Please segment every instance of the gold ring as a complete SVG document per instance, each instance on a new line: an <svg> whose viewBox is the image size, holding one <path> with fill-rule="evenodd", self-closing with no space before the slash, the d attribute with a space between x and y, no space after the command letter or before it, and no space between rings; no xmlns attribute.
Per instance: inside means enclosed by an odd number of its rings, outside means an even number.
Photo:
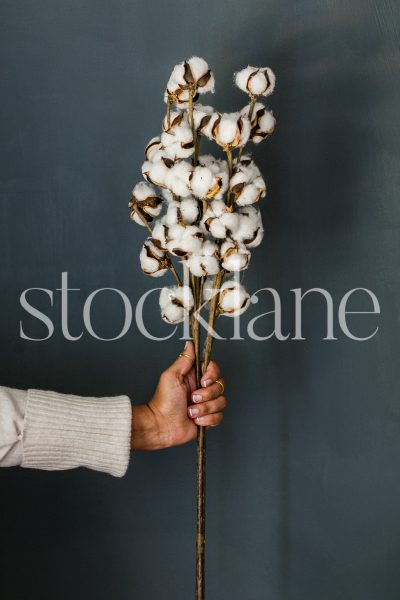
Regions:
<svg viewBox="0 0 400 600"><path fill-rule="evenodd" d="M218 383L221 387L221 394L223 394L225 390L225 387L223 381L221 379L217 379L215 383Z"/></svg>
<svg viewBox="0 0 400 600"><path fill-rule="evenodd" d="M183 352L179 354L179 357L185 357L191 360L192 361L193 361L193 357Z"/></svg>

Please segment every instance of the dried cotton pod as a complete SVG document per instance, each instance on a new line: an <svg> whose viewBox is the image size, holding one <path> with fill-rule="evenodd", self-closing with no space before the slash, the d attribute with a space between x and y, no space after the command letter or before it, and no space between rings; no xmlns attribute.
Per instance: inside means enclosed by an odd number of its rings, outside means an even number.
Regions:
<svg viewBox="0 0 400 600"><path fill-rule="evenodd" d="M183 321L193 307L194 303L192 292L189 286L173 286L171 287L166 287L161 290L159 301L162 316L163 320L171 324L175 324Z"/></svg>
<svg viewBox="0 0 400 600"><path fill-rule="evenodd" d="M243 161L239 162L236 172L231 179L229 184L230 188L230 193L238 206L246 206L258 202L266 193L266 186L264 181L258 168L252 160L248 161Z"/></svg>
<svg viewBox="0 0 400 600"><path fill-rule="evenodd" d="M211 170L215 177L218 181L218 190L212 197L215 199L221 200L226 192L228 188L229 182L229 172L228 165L226 160L216 158L209 154L205 155L201 155L198 160L200 166L204 166Z"/></svg>
<svg viewBox="0 0 400 600"><path fill-rule="evenodd" d="M221 259L221 265L226 271L233 272L238 272L247 269L251 254L244 244L228 239L223 242L220 249Z"/></svg>
<svg viewBox="0 0 400 600"><path fill-rule="evenodd" d="M245 208L241 208L236 213L239 219L239 227L230 235L235 241L243 243L248 248L253 248L259 245L263 239L264 231L262 223L261 213L253 206L246 206Z"/></svg>
<svg viewBox="0 0 400 600"><path fill-rule="evenodd" d="M195 167L190 176L190 186L194 196L200 199L212 199L218 194L219 194L223 186L222 176L214 174L210 168L200 165Z"/></svg>
<svg viewBox="0 0 400 600"><path fill-rule="evenodd" d="M148 222L150 222L161 213L162 205L162 199L156 194L154 189L144 182L140 182L132 189L132 198L128 205L131 210L130 216L132 220L141 225L144 226L145 224L138 213Z"/></svg>
<svg viewBox="0 0 400 600"><path fill-rule="evenodd" d="M200 212L199 202L193 198L186 198L181 201L170 201L165 217L165 222L168 227L170 227L179 223L187 225L192 224L198 219Z"/></svg>
<svg viewBox="0 0 400 600"><path fill-rule="evenodd" d="M171 253L182 258L187 258L193 254L199 253L201 249L203 241L203 234L197 226L193 225L187 225L178 223L178 224L168 228L167 250Z"/></svg>
<svg viewBox="0 0 400 600"><path fill-rule="evenodd" d="M186 264L192 274L198 277L217 274L219 270L219 253L217 244L209 240L205 240L199 253L193 254L187 259Z"/></svg>
<svg viewBox="0 0 400 600"><path fill-rule="evenodd" d="M165 222L165 215L163 218L155 222L155 224L153 228L151 240L158 249L167 252L167 247L168 235L169 229Z"/></svg>
<svg viewBox="0 0 400 600"><path fill-rule="evenodd" d="M271 111L268 111L262 103L258 102L254 105L251 121L251 125L250 140L255 143L259 143L272 134L275 128L276 121ZM249 116L250 105L246 105L241 111L241 114L247 117Z"/></svg>
<svg viewBox="0 0 400 600"><path fill-rule="evenodd" d="M203 231L209 233L216 239L224 239L231 236L238 229L240 222L240 218L236 212L230 212L227 207L224 201L220 200L213 200L204 214L201 221L200 226Z"/></svg>
<svg viewBox="0 0 400 600"><path fill-rule="evenodd" d="M258 67L247 66L247 67L239 71L235 75L235 82L238 88L252 96L268 96L273 92L275 85L275 76L272 70L268 67L256 68Z"/></svg>
<svg viewBox="0 0 400 600"><path fill-rule="evenodd" d="M211 129L212 138L226 151L237 147L241 147L245 145L249 138L251 128L249 119L245 116L241 116L239 112L234 113L227 113L219 114L215 120Z"/></svg>
<svg viewBox="0 0 400 600"><path fill-rule="evenodd" d="M206 106L199 104L195 104L193 112L194 125L198 135L207 135L208 130L208 126L211 120L216 113L215 109L211 106Z"/></svg>
<svg viewBox="0 0 400 600"><path fill-rule="evenodd" d="M143 272L148 275L155 277L163 276L169 267L169 261L165 252L159 249L151 238L148 238L145 242L140 253L140 262Z"/></svg>
<svg viewBox="0 0 400 600"><path fill-rule="evenodd" d="M170 116L170 122L168 127L168 119L166 116L163 122L163 132L161 136L161 143L168 157L175 161L179 158L188 158L194 153L193 133L188 120L187 114L180 111L178 112L173 112Z"/></svg>
<svg viewBox="0 0 400 600"><path fill-rule="evenodd" d="M176 104L186 106L189 100L189 94L191 90L195 102L200 94L214 91L215 82L214 77L205 60L199 57L193 57L188 60L180 63L174 67L167 85L165 96L166 101L169 99Z"/></svg>
<svg viewBox="0 0 400 600"><path fill-rule="evenodd" d="M164 180L165 185L175 196L186 197L191 196L190 182L190 178L193 168L189 162L182 160L180 160L173 164L166 174Z"/></svg>
<svg viewBox="0 0 400 600"><path fill-rule="evenodd" d="M218 300L218 310L221 315L232 317L238 316L245 312L249 305L250 301L250 297L247 291L240 283L234 280L228 280L222 284Z"/></svg>
<svg viewBox="0 0 400 600"><path fill-rule="evenodd" d="M159 160L151 161L147 160L143 163L142 168L142 173L146 180L150 183L156 186L161 188L166 187L164 182L167 175L174 164L174 161L168 158L162 158Z"/></svg>

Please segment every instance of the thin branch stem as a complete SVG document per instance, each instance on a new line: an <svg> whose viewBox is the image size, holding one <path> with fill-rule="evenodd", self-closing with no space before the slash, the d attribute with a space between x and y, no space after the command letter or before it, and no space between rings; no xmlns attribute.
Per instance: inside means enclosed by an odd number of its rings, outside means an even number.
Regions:
<svg viewBox="0 0 400 600"><path fill-rule="evenodd" d="M135 203L133 206L133 209L138 216L142 222L147 228L151 234L153 233L152 229L144 215L140 209Z"/></svg>
<svg viewBox="0 0 400 600"><path fill-rule="evenodd" d="M199 148L198 136L196 135L196 131L194 121L194 108L193 99L195 92L194 88L190 86L189 91L188 112L189 118L189 122L192 130L192 134L194 147L194 152L192 157L192 161L193 167L197 165L198 154Z"/></svg>
<svg viewBox="0 0 400 600"><path fill-rule="evenodd" d="M257 96L252 95L254 96L251 96L251 100L249 108L248 117L250 124L253 114L255 105L257 100ZM242 146L239 151L237 158L237 162L239 162L243 153L244 149L244 146Z"/></svg>
<svg viewBox="0 0 400 600"><path fill-rule="evenodd" d="M204 600L205 594L205 528L206 486L206 428L199 425L197 435L197 525L196 548L196 600ZM208 325L209 325L204 350L204 357L202 369L204 373L210 360L213 338L211 331L213 330L216 314L219 292L225 272L222 270L214 277L213 288L214 294L210 302L210 311ZM201 293L204 284L204 277L200 283Z"/></svg>
<svg viewBox="0 0 400 600"><path fill-rule="evenodd" d="M229 147L226 151L227 160L229 173L229 181L232 177L233 173L233 160L232 151ZM232 199L230 191L228 189L227 198L227 204L228 210L231 210L232 206Z"/></svg>

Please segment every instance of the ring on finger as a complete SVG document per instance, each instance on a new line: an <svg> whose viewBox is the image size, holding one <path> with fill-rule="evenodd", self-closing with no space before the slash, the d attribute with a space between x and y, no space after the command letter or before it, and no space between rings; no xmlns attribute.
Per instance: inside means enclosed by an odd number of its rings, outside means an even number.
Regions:
<svg viewBox="0 0 400 600"><path fill-rule="evenodd" d="M221 389L221 394L223 394L225 390L225 388L223 380L220 378L218 379L217 379L215 383L218 383L220 385Z"/></svg>

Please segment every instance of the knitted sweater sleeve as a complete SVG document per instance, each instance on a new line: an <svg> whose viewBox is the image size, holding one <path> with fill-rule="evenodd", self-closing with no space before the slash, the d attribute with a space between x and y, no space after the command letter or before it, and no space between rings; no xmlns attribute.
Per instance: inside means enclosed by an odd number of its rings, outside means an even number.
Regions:
<svg viewBox="0 0 400 600"><path fill-rule="evenodd" d="M124 396L95 398L61 394L48 391L33 390L23 391L0 386L0 466L17 466L48 470L60 470L84 467L108 473L121 478L127 470L130 454L131 418L131 404L129 398Z"/></svg>

